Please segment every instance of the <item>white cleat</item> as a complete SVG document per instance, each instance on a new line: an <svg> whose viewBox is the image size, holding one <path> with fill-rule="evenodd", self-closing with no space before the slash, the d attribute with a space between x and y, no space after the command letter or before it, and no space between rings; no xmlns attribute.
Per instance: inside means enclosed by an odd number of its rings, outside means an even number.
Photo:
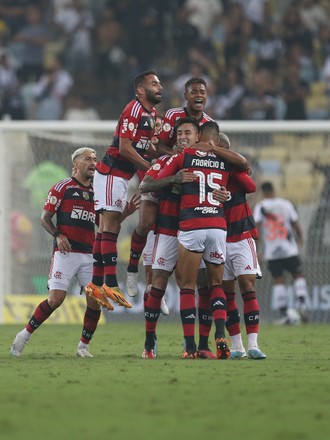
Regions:
<svg viewBox="0 0 330 440"><path fill-rule="evenodd" d="M138 291L138 273L128 272L127 271L126 285L126 289L127 293L130 297L134 297L137 295Z"/></svg>
<svg viewBox="0 0 330 440"><path fill-rule="evenodd" d="M20 333L18 333L15 337L10 349L12 355L16 357L22 356L21 355L28 341L24 339Z"/></svg>
<svg viewBox="0 0 330 440"><path fill-rule="evenodd" d="M266 354L262 352L259 348L260 347L255 347L248 350L247 355L249 359L259 360L266 359Z"/></svg>
<svg viewBox="0 0 330 440"><path fill-rule="evenodd" d="M166 303L166 296L164 295L161 300L160 309L164 316L165 315L169 315L169 309Z"/></svg>
<svg viewBox="0 0 330 440"><path fill-rule="evenodd" d="M76 354L77 357L88 358L93 358L93 355L89 352L88 347L87 345L85 346L78 347Z"/></svg>
<svg viewBox="0 0 330 440"><path fill-rule="evenodd" d="M230 354L229 359L241 359L246 357L247 355L245 350L244 347L239 348L233 347L231 348L230 349Z"/></svg>

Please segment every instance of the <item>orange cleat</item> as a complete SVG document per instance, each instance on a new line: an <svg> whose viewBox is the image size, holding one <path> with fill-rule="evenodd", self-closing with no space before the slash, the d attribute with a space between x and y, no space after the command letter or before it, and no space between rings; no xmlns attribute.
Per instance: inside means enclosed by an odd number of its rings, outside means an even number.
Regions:
<svg viewBox="0 0 330 440"><path fill-rule="evenodd" d="M110 311L114 310L114 307L110 304L104 291L101 287L97 286L91 282L85 287L85 294L96 301L97 302L103 307Z"/></svg>
<svg viewBox="0 0 330 440"><path fill-rule="evenodd" d="M132 306L126 299L121 291L119 287L110 287L105 284L103 284L102 288L101 288L106 296L116 303L121 306L123 306L126 308L132 308Z"/></svg>
<svg viewBox="0 0 330 440"><path fill-rule="evenodd" d="M225 338L219 338L215 340L216 344L216 352L218 359L228 359L230 355L230 350L228 346L227 341Z"/></svg>

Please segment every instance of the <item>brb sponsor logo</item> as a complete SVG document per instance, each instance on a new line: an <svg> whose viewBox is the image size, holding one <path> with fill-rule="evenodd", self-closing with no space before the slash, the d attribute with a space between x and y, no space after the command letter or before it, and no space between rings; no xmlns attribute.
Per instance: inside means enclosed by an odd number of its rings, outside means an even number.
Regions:
<svg viewBox="0 0 330 440"><path fill-rule="evenodd" d="M96 214L80 208L74 208L71 214L71 218L73 219L77 219L85 221L91 222L94 224L95 224Z"/></svg>

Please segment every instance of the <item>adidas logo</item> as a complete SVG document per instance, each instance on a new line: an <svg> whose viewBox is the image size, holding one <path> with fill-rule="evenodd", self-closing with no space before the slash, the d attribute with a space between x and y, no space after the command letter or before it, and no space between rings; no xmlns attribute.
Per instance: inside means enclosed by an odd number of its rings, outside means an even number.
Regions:
<svg viewBox="0 0 330 440"><path fill-rule="evenodd" d="M149 126L148 122L147 120L144 124L144 127Z"/></svg>
<svg viewBox="0 0 330 440"><path fill-rule="evenodd" d="M73 196L79 196L79 194L80 193L77 192L73 193Z"/></svg>
<svg viewBox="0 0 330 440"><path fill-rule="evenodd" d="M219 300L217 300L214 304L214 306L218 305L223 306L225 305Z"/></svg>
<svg viewBox="0 0 330 440"><path fill-rule="evenodd" d="M250 264L249 266L248 264L245 268L245 270L251 270Z"/></svg>
<svg viewBox="0 0 330 440"><path fill-rule="evenodd" d="M191 314L187 316L186 315L186 319L195 319L195 315L193 313Z"/></svg>

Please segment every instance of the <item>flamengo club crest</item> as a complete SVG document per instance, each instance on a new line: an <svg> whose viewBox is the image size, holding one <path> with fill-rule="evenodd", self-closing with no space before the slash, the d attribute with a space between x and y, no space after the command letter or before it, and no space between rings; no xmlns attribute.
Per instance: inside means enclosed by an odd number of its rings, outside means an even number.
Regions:
<svg viewBox="0 0 330 440"><path fill-rule="evenodd" d="M87 192L83 192L83 194L82 194L84 199L87 200L89 200L89 193Z"/></svg>

